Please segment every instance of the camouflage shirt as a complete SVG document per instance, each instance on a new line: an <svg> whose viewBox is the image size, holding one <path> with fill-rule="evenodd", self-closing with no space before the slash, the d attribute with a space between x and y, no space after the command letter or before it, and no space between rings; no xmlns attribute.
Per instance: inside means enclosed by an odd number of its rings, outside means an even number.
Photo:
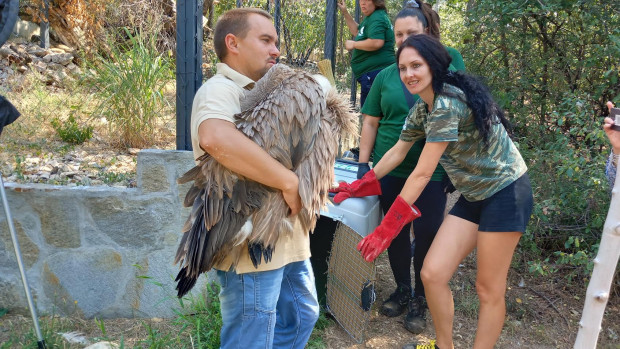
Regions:
<svg viewBox="0 0 620 349"><path fill-rule="evenodd" d="M485 147L481 137L476 127L473 114L464 101L466 97L461 90L451 85L445 84L444 91L459 97L442 95L436 96L432 111L428 114L426 103L420 98L409 113L401 133L400 139L407 142L412 142L425 137L427 143L438 142L450 142L440 159L440 163L444 168L454 185L468 201L478 201L488 198L513 182L528 170L519 152L511 140L502 124L498 121L492 125L489 135L489 146Z"/></svg>

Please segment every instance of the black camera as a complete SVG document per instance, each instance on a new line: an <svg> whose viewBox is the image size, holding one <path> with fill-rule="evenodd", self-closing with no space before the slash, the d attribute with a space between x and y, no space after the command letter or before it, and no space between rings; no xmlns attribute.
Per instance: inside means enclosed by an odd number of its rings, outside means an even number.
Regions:
<svg viewBox="0 0 620 349"><path fill-rule="evenodd" d="M611 117L613 121L614 119L614 125L612 125L612 129L617 130L615 131L620 131L620 108L611 108L610 115L610 119Z"/></svg>

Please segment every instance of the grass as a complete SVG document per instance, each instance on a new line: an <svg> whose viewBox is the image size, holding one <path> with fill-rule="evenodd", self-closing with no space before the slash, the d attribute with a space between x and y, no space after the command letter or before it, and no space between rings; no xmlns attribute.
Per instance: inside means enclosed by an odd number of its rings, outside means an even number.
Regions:
<svg viewBox="0 0 620 349"><path fill-rule="evenodd" d="M133 35L126 29L124 35L128 37L126 44L111 44L111 57L97 56L95 61L89 62L90 66L83 81L89 88L96 92L98 103L96 109L96 114L106 118L112 141L120 147L144 147L153 143L156 136L155 130L158 120L168 112L169 108L164 93L167 84L173 77L173 66L170 58L157 52L154 36L149 37L139 34Z"/></svg>
<svg viewBox="0 0 620 349"><path fill-rule="evenodd" d="M328 347L323 338L323 335L326 329L336 324L335 322L327 317L322 308L321 312L313 331L307 344L306 348L311 349L324 349Z"/></svg>
<svg viewBox="0 0 620 349"><path fill-rule="evenodd" d="M43 338L48 348L79 348L68 345L59 333L71 331L71 322L70 320L54 316L44 317L39 319L39 324ZM0 344L0 349L19 348L37 348L38 339L31 321L26 323L19 323L9 324L11 331L7 340Z"/></svg>
<svg viewBox="0 0 620 349"><path fill-rule="evenodd" d="M62 337L61 333L74 332L91 332L90 342L107 341L114 343L120 348L218 348L220 344L221 316L218 296L219 292L219 284L213 283L207 285L205 291L197 296L189 296L179 300L180 308L175 310L176 316L170 321L160 321L151 319L133 320L133 326L128 326L125 322L118 324L115 319L105 320L101 319L85 320L58 317L53 315L40 317L39 321L43 336L48 348L83 348L81 344L70 344ZM4 327L9 327L9 335L0 346L0 349L17 348L37 348L37 338L32 325L32 321L17 321L13 319L6 320L2 317L8 317L6 309L0 309L0 335ZM322 337L326 328L333 326L334 322L321 313L306 348L311 349L324 349L328 347Z"/></svg>
<svg viewBox="0 0 620 349"><path fill-rule="evenodd" d="M470 318L476 318L478 314L479 306L479 300L474 286L466 280L456 285L452 284L451 288L453 292L455 311L466 316Z"/></svg>

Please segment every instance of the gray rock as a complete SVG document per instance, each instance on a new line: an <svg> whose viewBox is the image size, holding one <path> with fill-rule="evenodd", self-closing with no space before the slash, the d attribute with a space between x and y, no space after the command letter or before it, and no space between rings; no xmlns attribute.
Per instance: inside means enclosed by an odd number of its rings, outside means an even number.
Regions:
<svg viewBox="0 0 620 349"><path fill-rule="evenodd" d="M84 348L85 349L116 349L120 347L116 344L112 342L107 341L103 341L101 342L95 343Z"/></svg>
<svg viewBox="0 0 620 349"><path fill-rule="evenodd" d="M61 54L56 54L52 55L51 59L53 63L55 63L59 64L63 66L66 66L73 61L73 55L69 53L59 53Z"/></svg>
<svg viewBox="0 0 620 349"><path fill-rule="evenodd" d="M40 230L46 244L58 248L75 248L81 246L81 241L78 217L80 201L74 199L72 200L58 192L53 193L42 191L37 191L25 199L36 214L37 213L40 220Z"/></svg>
<svg viewBox="0 0 620 349"><path fill-rule="evenodd" d="M16 56L17 54L12 50L11 49L6 47L2 47L1 49L0 47L0 57L5 58L12 56Z"/></svg>
<svg viewBox="0 0 620 349"><path fill-rule="evenodd" d="M145 202L135 195L130 194L125 196L91 197L85 198L83 204L90 214L93 225L99 233L110 239L120 246L127 248L150 248L154 246L161 246L163 238L163 232L175 230L180 223L176 212L178 208L176 204L168 198L164 197L153 198Z"/></svg>
<svg viewBox="0 0 620 349"><path fill-rule="evenodd" d="M17 265L15 265L16 279L8 279L5 277L9 274L0 272L0 308L6 308L16 310L21 313L26 313L27 302L25 301L24 290L21 281L18 281L19 270L17 269Z"/></svg>
<svg viewBox="0 0 620 349"><path fill-rule="evenodd" d="M32 241L30 237L27 235L22 223L13 216L13 224L15 229L23 262L25 268L30 268L38 261L40 250L36 243ZM8 252L4 258L0 257L0 261L4 260L11 265L18 266L13 244L9 229L9 225L7 223L4 214L0 219L0 242L4 245ZM10 207L11 212L18 208L18 206L14 208ZM0 266L6 264L0 262ZM4 209L2 209L3 213L4 213Z"/></svg>
<svg viewBox="0 0 620 349"><path fill-rule="evenodd" d="M40 36L40 26L35 23L22 20L18 19L15 24L12 34L14 37L18 37L23 39L28 40L34 35Z"/></svg>
<svg viewBox="0 0 620 349"><path fill-rule="evenodd" d="M44 265L44 287L47 297L51 298L56 294L66 296L66 305L60 307L64 314L70 314L78 311L88 318L95 316L116 303L117 299L121 297L127 280L123 275L130 275L132 268L119 251L107 247L99 248L83 249L79 251L67 251L62 254L57 254L49 258Z"/></svg>
<svg viewBox="0 0 620 349"><path fill-rule="evenodd" d="M141 150L138 162L138 171L146 163L154 162L165 167L160 171L166 175L157 180L168 183L169 188L159 192L146 192L140 188L112 188L108 186L85 187L88 171L92 171L92 166L78 166L77 176L84 177L82 183L69 183L65 186L7 183L6 187L32 291L40 314L50 313L88 317L134 317L173 316L179 304L175 297L175 284L170 278L178 272L178 267L172 264L180 235L179 231L186 216L180 208L180 190L174 180L193 165L191 152ZM0 307L28 313L7 225L0 214ZM82 152L73 152L70 159L43 160L37 166L59 167L65 164L70 165L104 163L116 153L99 153L95 157ZM136 158L129 156L117 157L119 168L127 167ZM210 277L200 277L194 291L197 295L204 291L203 285ZM32 176L33 181L43 180L35 166ZM62 180L58 174L50 174L50 180Z"/></svg>

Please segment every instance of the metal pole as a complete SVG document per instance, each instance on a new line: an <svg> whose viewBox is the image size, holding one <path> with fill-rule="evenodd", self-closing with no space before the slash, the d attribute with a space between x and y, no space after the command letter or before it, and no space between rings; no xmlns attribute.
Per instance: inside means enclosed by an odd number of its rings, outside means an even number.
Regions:
<svg viewBox="0 0 620 349"><path fill-rule="evenodd" d="M278 38L280 38L281 22L281 4L280 0L275 0L274 19L274 23L277 33ZM280 44L281 40L277 40L277 46L279 50L280 48ZM289 55L288 51L286 55Z"/></svg>
<svg viewBox="0 0 620 349"><path fill-rule="evenodd" d="M357 83L356 78L353 73L352 75L351 88L351 95L350 99L352 107L353 106L355 106L356 100ZM360 21L361 13L361 9L359 4L359 0L355 0L355 14L354 18L357 23L361 22Z"/></svg>
<svg viewBox="0 0 620 349"><path fill-rule="evenodd" d="M42 10L44 18L41 19L40 24L40 47L47 49L50 47L49 30L49 0L44 0L42 6Z"/></svg>
<svg viewBox="0 0 620 349"><path fill-rule="evenodd" d="M19 244L13 223L11 214L9 209L8 202L5 192L4 185L2 178L2 174L0 172L0 192L4 209L10 232L17 260L29 307L33 321L35 330L38 340L37 344L39 348L46 348L46 345L40 329L37 314L30 290L26 275L20 250Z"/></svg>
<svg viewBox="0 0 620 349"><path fill-rule="evenodd" d="M336 55L337 29L337 4L336 0L326 0L325 32L326 32L324 48L324 59L330 59L332 71L335 72Z"/></svg>
<svg viewBox="0 0 620 349"><path fill-rule="evenodd" d="M196 92L202 83L202 39L203 35L202 28L202 1L192 0L186 1L177 1L177 50L176 83L177 87L176 102L177 107L176 114L176 142L177 150L192 150L191 139L191 108L194 96Z"/></svg>

